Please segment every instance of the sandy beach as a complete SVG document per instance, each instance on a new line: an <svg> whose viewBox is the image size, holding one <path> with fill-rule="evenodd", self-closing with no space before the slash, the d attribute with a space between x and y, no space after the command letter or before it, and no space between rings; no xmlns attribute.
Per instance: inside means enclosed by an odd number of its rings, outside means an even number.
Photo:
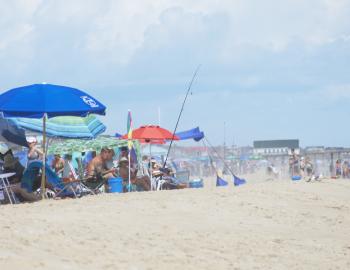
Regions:
<svg viewBox="0 0 350 270"><path fill-rule="evenodd" d="M236 187L212 188L124 194L109 194L56 201L50 200L37 203L0 207L1 222L0 269L350 269L350 199L349 195L350 181L340 180L324 180L314 183L280 181L257 183Z"/></svg>

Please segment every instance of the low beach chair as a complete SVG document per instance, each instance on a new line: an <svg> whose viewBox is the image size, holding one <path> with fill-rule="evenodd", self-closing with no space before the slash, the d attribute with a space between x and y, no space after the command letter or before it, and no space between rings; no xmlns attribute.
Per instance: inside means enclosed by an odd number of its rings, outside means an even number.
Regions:
<svg viewBox="0 0 350 270"><path fill-rule="evenodd" d="M91 189L85 185L81 177L77 173L72 163L73 162L68 161L68 165L70 169L71 174L73 179L69 180L68 183L75 183L75 188L79 190L81 194L88 194L95 195L96 193Z"/></svg>
<svg viewBox="0 0 350 270"><path fill-rule="evenodd" d="M55 197L72 197L76 198L84 195L84 191L79 187L79 181L73 181L65 183L58 176L46 163L45 168L46 178L48 185L53 189L55 193ZM36 181L39 172L43 165L41 161L35 161L30 163L23 175L21 183L21 187L26 189L29 192L33 192L34 181Z"/></svg>
<svg viewBox="0 0 350 270"><path fill-rule="evenodd" d="M190 177L190 171L186 170L181 170L183 171L177 171L175 175L175 177L178 183L184 184L188 186L189 185Z"/></svg>

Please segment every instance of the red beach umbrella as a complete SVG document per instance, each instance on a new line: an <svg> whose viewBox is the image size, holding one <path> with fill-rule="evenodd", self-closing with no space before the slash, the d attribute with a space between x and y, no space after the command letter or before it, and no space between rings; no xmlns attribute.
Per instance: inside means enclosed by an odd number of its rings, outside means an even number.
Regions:
<svg viewBox="0 0 350 270"><path fill-rule="evenodd" d="M150 143L159 142L161 143L165 141L163 140L171 140L171 139L175 140L179 140L179 137L175 135L168 130L156 125L146 125L133 130L132 133L132 139L137 139L142 141L140 142ZM128 134L127 134L122 137L124 139L128 139Z"/></svg>

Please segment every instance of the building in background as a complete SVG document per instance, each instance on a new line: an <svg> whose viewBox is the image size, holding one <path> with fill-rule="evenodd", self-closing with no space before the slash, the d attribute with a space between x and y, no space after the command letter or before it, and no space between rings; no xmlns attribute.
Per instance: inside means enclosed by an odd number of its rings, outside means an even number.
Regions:
<svg viewBox="0 0 350 270"><path fill-rule="evenodd" d="M292 150L294 150L294 154L295 153L299 155L300 153L299 139L290 139L288 140L263 140L255 141L253 142L254 148L254 155L258 155L267 157L270 156L283 156L290 155L292 154Z"/></svg>

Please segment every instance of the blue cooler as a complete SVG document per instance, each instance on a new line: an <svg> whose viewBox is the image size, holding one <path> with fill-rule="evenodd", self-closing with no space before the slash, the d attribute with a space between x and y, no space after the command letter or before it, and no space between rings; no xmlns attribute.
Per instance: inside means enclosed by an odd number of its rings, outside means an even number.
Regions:
<svg viewBox="0 0 350 270"><path fill-rule="evenodd" d="M295 181L301 180L301 176L292 176L292 180Z"/></svg>
<svg viewBox="0 0 350 270"><path fill-rule="evenodd" d="M189 182L189 187L192 188L203 188L204 184L203 185L203 180L201 179L194 179Z"/></svg>
<svg viewBox="0 0 350 270"><path fill-rule="evenodd" d="M112 193L122 193L123 191L123 179L120 177L116 177L118 178L112 178L108 180L109 188L109 192Z"/></svg>

